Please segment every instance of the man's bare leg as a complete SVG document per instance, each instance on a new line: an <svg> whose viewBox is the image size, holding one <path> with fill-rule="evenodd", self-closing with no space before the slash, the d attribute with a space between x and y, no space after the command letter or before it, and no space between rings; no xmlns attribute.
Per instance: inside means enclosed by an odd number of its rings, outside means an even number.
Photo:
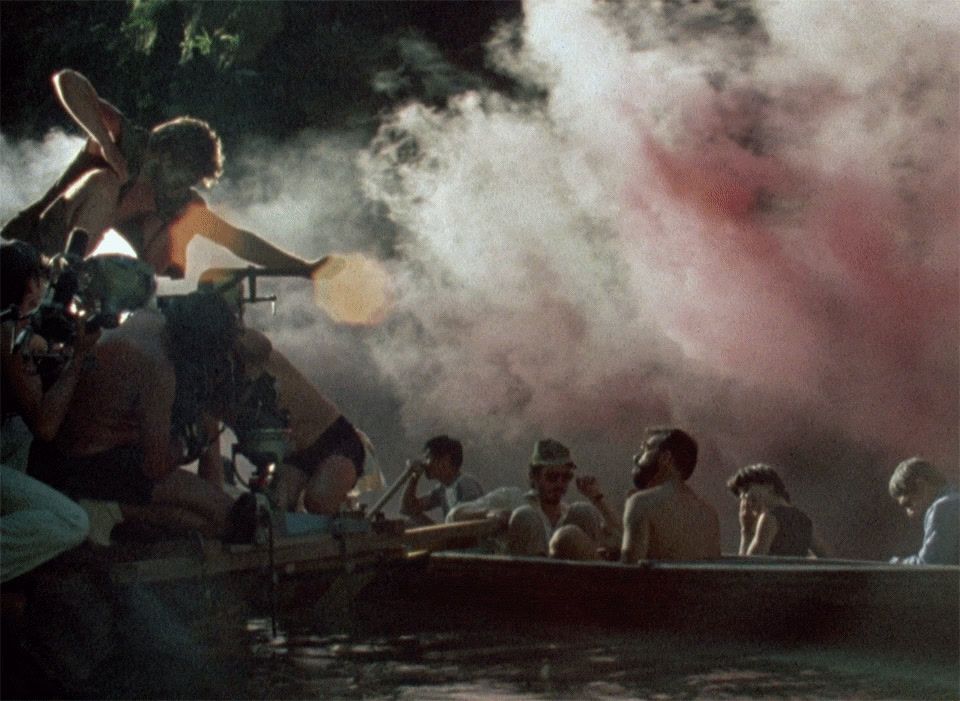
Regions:
<svg viewBox="0 0 960 701"><path fill-rule="evenodd" d="M193 512L212 526L214 532L205 534L220 537L226 530L230 511L234 500L224 492L197 476L180 468L159 481L154 488L151 500L151 505L169 506Z"/></svg>
<svg viewBox="0 0 960 701"><path fill-rule="evenodd" d="M550 540L549 547L549 556L557 559L574 560L599 560L596 541L592 540L579 526L568 524L557 529Z"/></svg>
<svg viewBox="0 0 960 701"><path fill-rule="evenodd" d="M339 512L342 505L346 500L347 493L353 488L357 480L356 469L352 461L342 455L331 455L318 464L306 487L304 495L304 506L308 512L321 515L333 515Z"/></svg>
<svg viewBox="0 0 960 701"><path fill-rule="evenodd" d="M276 481L271 490L277 501L277 508L281 511L297 511L300 495L306 488L308 481L308 475L299 468L289 465L282 465L279 474L275 477Z"/></svg>

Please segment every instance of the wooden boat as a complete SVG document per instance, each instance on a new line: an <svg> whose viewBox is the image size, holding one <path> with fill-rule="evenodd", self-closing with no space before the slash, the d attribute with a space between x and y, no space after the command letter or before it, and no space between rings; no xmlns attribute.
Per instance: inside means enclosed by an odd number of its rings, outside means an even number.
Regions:
<svg viewBox="0 0 960 701"><path fill-rule="evenodd" d="M364 594L392 601L418 602L425 598L449 620L523 622L528 625L556 623L684 632L703 637L767 640L781 644L842 646L859 650L872 649L957 664L960 622L960 566L907 566L865 561L727 557L705 562L644 562L635 566L609 562L576 562L472 553L438 552L407 563L407 569L392 569Z"/></svg>

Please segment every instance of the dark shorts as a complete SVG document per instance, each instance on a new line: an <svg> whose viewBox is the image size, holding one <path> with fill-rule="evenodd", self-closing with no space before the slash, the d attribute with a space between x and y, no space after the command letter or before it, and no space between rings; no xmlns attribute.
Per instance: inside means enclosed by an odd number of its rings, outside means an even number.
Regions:
<svg viewBox="0 0 960 701"><path fill-rule="evenodd" d="M365 451L363 445L350 422L341 416L326 429L316 440L312 445L287 457L284 462L300 469L309 475L313 474L318 463L330 456L337 455L347 458L353 463L358 478L364 473Z"/></svg>
<svg viewBox="0 0 960 701"><path fill-rule="evenodd" d="M131 504L146 504L150 502L155 483L144 475L142 470L144 455L140 448L125 446L88 456L78 457L65 456L49 443L34 441L31 449L28 473L32 476L75 499L85 498L89 499L115 501Z"/></svg>

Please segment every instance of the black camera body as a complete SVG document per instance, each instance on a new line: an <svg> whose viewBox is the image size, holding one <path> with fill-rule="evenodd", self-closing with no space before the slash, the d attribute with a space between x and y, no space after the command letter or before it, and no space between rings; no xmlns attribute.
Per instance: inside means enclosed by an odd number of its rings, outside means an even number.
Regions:
<svg viewBox="0 0 960 701"><path fill-rule="evenodd" d="M143 307L155 293L156 283L152 269L146 264L129 256L106 255L83 258L90 240L89 234L81 229L73 229L64 252L55 256L50 264L50 283L42 302L29 316L29 325L22 331L15 344L17 348L22 347L33 334L43 337L51 347L68 345L73 342L80 319L84 319L88 330L94 331L101 328L114 328L119 324L122 313Z"/></svg>

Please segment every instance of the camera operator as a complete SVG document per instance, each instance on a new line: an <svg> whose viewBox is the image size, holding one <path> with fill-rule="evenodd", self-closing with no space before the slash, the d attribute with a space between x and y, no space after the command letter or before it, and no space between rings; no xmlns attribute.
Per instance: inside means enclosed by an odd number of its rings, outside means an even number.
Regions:
<svg viewBox="0 0 960 701"><path fill-rule="evenodd" d="M120 515L130 531L152 535L200 533L211 538L226 535L233 500L222 490L179 466L184 463L185 446L192 444L192 457L206 445L196 428L219 401L228 399L234 379L233 350L240 322L226 301L218 294L198 292L176 298L162 310L147 308L137 309L119 327L105 331L95 348L96 364L81 373L78 387L60 431L51 443L35 444L30 457L31 473L74 497L118 503Z"/></svg>
<svg viewBox="0 0 960 701"><path fill-rule="evenodd" d="M86 333L84 321L78 321L72 342L64 351L65 362L52 378L43 378L37 369L33 354L47 352L47 341L38 335L30 337L30 346L14 351L14 339L25 323L22 319L37 307L43 297L46 284L46 272L38 251L23 241L4 241L0 247L0 307L8 317L2 322L2 394L2 434L0 442L0 559L2 566L0 581L6 582L82 543L87 537L89 526L88 516L81 507L59 492L24 474L32 437L49 441L58 431L73 397L81 369L99 335Z"/></svg>

